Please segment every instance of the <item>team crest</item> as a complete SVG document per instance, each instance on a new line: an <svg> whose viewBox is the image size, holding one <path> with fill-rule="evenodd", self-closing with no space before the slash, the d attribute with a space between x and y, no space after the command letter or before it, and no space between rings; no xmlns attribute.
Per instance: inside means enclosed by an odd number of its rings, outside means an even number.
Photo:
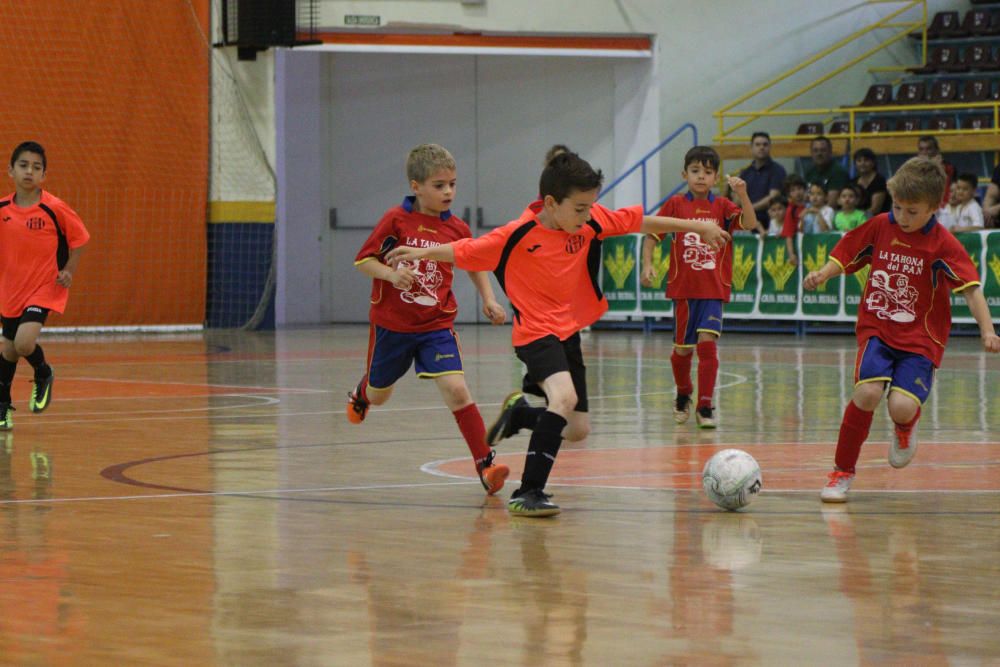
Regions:
<svg viewBox="0 0 1000 667"><path fill-rule="evenodd" d="M585 240L582 234L576 234L567 238L566 247L566 252L570 254L574 254L583 248Z"/></svg>

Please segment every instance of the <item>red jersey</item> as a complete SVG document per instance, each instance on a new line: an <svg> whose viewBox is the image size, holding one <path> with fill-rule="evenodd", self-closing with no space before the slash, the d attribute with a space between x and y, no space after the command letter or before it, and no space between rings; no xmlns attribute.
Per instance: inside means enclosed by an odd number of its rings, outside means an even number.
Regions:
<svg viewBox="0 0 1000 667"><path fill-rule="evenodd" d="M860 226L846 233L829 254L848 274L870 265L870 272L859 307L856 334L860 344L875 335L892 348L922 355L939 367L950 331L951 323L949 288L959 291L980 284L979 273L961 243L933 217L922 229L909 233L902 231L890 212L876 216Z"/></svg>
<svg viewBox="0 0 1000 667"><path fill-rule="evenodd" d="M397 289L391 282L378 279L373 280L370 314L371 323L393 331L406 333L430 331L451 328L457 311L457 301L452 291L453 273L451 264L427 260L420 260L408 265L418 275L408 290ZM432 247L471 237L471 231L465 222L447 211L438 216L414 212L415 197L407 196L401 205L389 209L379 221L355 258L355 266L371 260L384 261L384 255L395 246Z"/></svg>
<svg viewBox="0 0 1000 667"><path fill-rule="evenodd" d="M805 208L804 204L795 203L790 201L787 207L780 236L783 238L794 238L798 231L801 215Z"/></svg>
<svg viewBox="0 0 1000 667"><path fill-rule="evenodd" d="M548 335L555 335L562 341L599 319L609 306L600 286L599 272L602 259L601 242L605 237L640 232L643 218L642 206L636 206L613 211L596 203L591 209L591 219L574 233L543 227L536 217L542 209L542 201L536 201L529 205L519 218L478 238L462 240L453 244L456 266L469 271L493 270L510 301L514 312L512 339L513 345L521 346Z"/></svg>
<svg viewBox="0 0 1000 667"><path fill-rule="evenodd" d="M733 249L730 243L720 252L704 243L698 234L691 232L680 234L675 232L672 244L666 291L667 298L684 299L718 299L729 302L731 289ZM685 219L711 219L727 231L731 231L734 222L738 223L743 210L727 198L709 194L706 199L696 199L690 192L683 195L675 195L667 200L659 211L657 215Z"/></svg>
<svg viewBox="0 0 1000 667"><path fill-rule="evenodd" d="M78 214L64 202L46 191L42 191L39 203L29 207L21 207L14 203L14 193L0 200L0 312L5 317L13 318L20 317L28 306L38 306L59 313L64 311L68 298L68 289L57 284L56 278L68 255L68 250L78 248L86 244L90 236Z"/></svg>

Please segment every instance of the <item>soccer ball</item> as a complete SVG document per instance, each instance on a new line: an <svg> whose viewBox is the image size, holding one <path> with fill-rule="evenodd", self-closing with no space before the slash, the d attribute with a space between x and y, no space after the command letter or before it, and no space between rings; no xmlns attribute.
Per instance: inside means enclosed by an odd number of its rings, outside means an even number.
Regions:
<svg viewBox="0 0 1000 667"><path fill-rule="evenodd" d="M718 452L709 459L703 470L702 483L704 490L711 501L721 508L732 511L749 505L762 488L762 479L760 467L751 455L741 450L727 449Z"/></svg>

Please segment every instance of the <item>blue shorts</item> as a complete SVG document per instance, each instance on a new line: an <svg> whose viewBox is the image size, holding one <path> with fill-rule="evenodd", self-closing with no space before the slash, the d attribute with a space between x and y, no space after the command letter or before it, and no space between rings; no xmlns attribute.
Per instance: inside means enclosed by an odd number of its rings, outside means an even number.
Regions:
<svg viewBox="0 0 1000 667"><path fill-rule="evenodd" d="M722 330L723 305L721 300L715 299L674 299L674 345L678 347L693 347L697 345L699 332L713 333L717 336L721 336Z"/></svg>
<svg viewBox="0 0 1000 667"><path fill-rule="evenodd" d="M418 378L432 378L449 374L463 374L463 370L458 336L453 329L406 333L392 331L372 324L370 331L368 362L368 385L376 389L390 388L414 364Z"/></svg>
<svg viewBox="0 0 1000 667"><path fill-rule="evenodd" d="M922 355L892 348L877 337L872 337L860 346L856 361L855 378L856 384L871 382L890 382L890 391L898 391L909 396L922 405L927 399L934 381L935 368L932 361Z"/></svg>

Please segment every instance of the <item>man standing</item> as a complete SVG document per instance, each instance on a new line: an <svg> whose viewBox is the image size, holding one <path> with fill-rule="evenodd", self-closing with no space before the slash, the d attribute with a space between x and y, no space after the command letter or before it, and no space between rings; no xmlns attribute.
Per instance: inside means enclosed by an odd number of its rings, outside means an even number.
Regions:
<svg viewBox="0 0 1000 667"><path fill-rule="evenodd" d="M813 139L810 145L810 152L813 164L805 173L804 179L808 185L815 184L822 184L827 189L827 204L837 209L840 190L847 185L849 178L847 171L838 163L833 160L831 140L824 136L820 136Z"/></svg>
<svg viewBox="0 0 1000 667"><path fill-rule="evenodd" d="M747 183L747 194L750 199L758 220L765 229L769 222L768 210L772 200L782 194L783 183L786 177L786 171L781 165L773 161L770 156L771 141L768 132L758 131L751 136L751 150L753 161L738 174Z"/></svg>

